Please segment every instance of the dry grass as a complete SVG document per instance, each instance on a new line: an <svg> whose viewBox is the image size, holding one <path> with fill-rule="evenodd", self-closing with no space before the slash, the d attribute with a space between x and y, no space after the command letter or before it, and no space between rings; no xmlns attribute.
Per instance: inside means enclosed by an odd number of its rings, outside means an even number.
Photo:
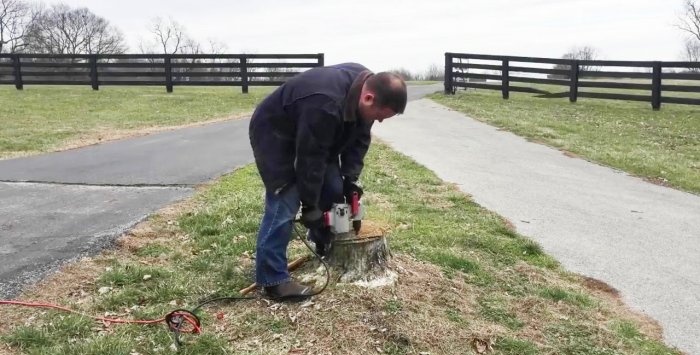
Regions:
<svg viewBox="0 0 700 355"><path fill-rule="evenodd" d="M96 91L81 86L32 86L20 91L10 87L0 87L0 159L75 148L115 139L130 137L172 128L242 116L253 111L258 102L270 92L271 88L253 88L249 94L238 93L230 88L196 87L179 88L169 95L162 87L106 87Z"/></svg>
<svg viewBox="0 0 700 355"><path fill-rule="evenodd" d="M54 151L64 151L112 141L130 138L140 137L162 132L185 128L195 127L230 120L235 120L250 117L250 113L245 114L240 114L206 120L199 122L179 125L175 125L155 127L148 127L132 129L116 129L108 127L97 127L91 132L85 133L69 140L56 147ZM25 155L31 155L28 153Z"/></svg>
<svg viewBox="0 0 700 355"><path fill-rule="evenodd" d="M131 129L117 129L110 127L97 127L90 131L81 134L57 145L50 150L53 152L57 152L81 148L89 146L123 139L140 137L149 135L178 129L195 127L230 120L242 119L250 116L250 113L229 116L206 120L199 122L177 125L171 125L150 127L146 127ZM0 159L10 159L34 155L40 153L40 151L25 151L21 152L12 152L0 157Z"/></svg>
<svg viewBox="0 0 700 355"><path fill-rule="evenodd" d="M581 316L581 309L564 302L552 303L537 297L527 297L512 303L510 310L526 325L514 333L506 327L486 320L479 316L479 298L484 296L484 290L459 278L447 278L441 268L406 255L396 255L389 267L399 275L398 282L392 286L371 289L350 285L336 285L310 302L295 304L276 303L261 299L250 302L215 306L205 309L204 331L227 340L236 352L263 354L349 354L382 352L448 354L464 353L467 343L475 353L480 344L496 345L501 338L514 336L527 339L540 346L547 344L545 331L552 320ZM149 245L166 244L180 252L192 252L176 241L184 237L173 224L179 208L167 208L154 220L144 222L119 240L119 248L68 266L23 295L23 299L73 304L78 307L94 302L95 281L113 258L137 259L144 264L167 263L156 258L136 258L134 253ZM634 318L643 333L656 339L661 339L661 329L655 322L629 311L611 288L594 280L574 276L582 292L585 287L604 305L592 310L603 325L612 317ZM522 274L530 283L561 287L572 287L572 282L561 279L557 272L540 268L521 262L511 269L501 270L505 278ZM0 309L0 316L6 325L32 324L35 309ZM18 354L11 348L0 348L2 354ZM298 273L308 272L315 265L309 265ZM243 267L251 267L249 260Z"/></svg>

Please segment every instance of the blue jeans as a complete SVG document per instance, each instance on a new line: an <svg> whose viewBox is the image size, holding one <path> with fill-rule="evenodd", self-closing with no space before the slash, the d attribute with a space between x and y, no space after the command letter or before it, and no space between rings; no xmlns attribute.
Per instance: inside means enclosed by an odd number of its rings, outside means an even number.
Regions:
<svg viewBox="0 0 700 355"><path fill-rule="evenodd" d="M277 285L290 280L290 276L287 269L287 257L286 253L289 242L292 235L293 221L300 207L300 200L297 185L290 185L277 195L272 191L266 191L265 200L265 208L257 238L256 255L256 283L261 287ZM339 166L335 164L329 164L326 170L318 207L323 211L329 210L334 202L343 202L343 186ZM309 237L315 243L329 242L330 234L327 227L317 230L311 230Z"/></svg>

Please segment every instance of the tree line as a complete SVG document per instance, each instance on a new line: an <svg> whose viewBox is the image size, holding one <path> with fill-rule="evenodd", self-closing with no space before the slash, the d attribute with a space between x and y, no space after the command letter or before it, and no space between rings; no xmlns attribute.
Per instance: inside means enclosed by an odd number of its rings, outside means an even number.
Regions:
<svg viewBox="0 0 700 355"><path fill-rule="evenodd" d="M54 4L49 6L24 0L0 0L0 53L88 54L123 54L129 49L123 33L106 19L95 14L85 7L73 8L63 4ZM142 53L193 54L207 53L212 54L223 53L226 49L225 45L212 39L203 44L189 36L183 26L172 19L154 18L149 26L149 34L147 38L140 41L137 50ZM680 55L682 61L700 62L700 0L683 0L681 14L676 22L676 27L686 34ZM394 70L409 80L442 80L442 68L432 64L424 73L414 73L402 68ZM592 60L598 59L599 53L593 46L573 47L561 57L567 59ZM582 70L595 70L595 68L582 68Z"/></svg>
<svg viewBox="0 0 700 355"><path fill-rule="evenodd" d="M55 4L48 6L23 0L0 0L0 53L80 54L122 54L130 50L123 33L106 19L95 14L85 7L73 8L64 4ZM222 43L212 40L205 43L198 42L187 34L183 26L172 19L154 18L149 26L148 38L140 40L137 50L143 53L187 54L220 54L226 50Z"/></svg>

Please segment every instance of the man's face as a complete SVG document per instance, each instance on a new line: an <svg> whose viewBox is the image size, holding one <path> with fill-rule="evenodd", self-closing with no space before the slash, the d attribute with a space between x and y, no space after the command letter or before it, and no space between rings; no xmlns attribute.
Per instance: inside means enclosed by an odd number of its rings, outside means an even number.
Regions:
<svg viewBox="0 0 700 355"><path fill-rule="evenodd" d="M370 93L364 93L360 99L358 107L361 117L367 121L377 121L381 122L386 119L394 116L397 114L391 108L387 107L382 107L376 103L374 99L374 95Z"/></svg>

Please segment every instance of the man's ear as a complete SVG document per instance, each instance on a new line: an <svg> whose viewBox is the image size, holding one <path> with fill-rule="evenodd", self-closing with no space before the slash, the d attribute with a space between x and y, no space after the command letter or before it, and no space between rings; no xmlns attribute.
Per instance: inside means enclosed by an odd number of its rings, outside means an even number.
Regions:
<svg viewBox="0 0 700 355"><path fill-rule="evenodd" d="M369 92L368 92L364 94L362 98L363 102L367 105L370 106L374 103L374 99L375 97L373 93Z"/></svg>

